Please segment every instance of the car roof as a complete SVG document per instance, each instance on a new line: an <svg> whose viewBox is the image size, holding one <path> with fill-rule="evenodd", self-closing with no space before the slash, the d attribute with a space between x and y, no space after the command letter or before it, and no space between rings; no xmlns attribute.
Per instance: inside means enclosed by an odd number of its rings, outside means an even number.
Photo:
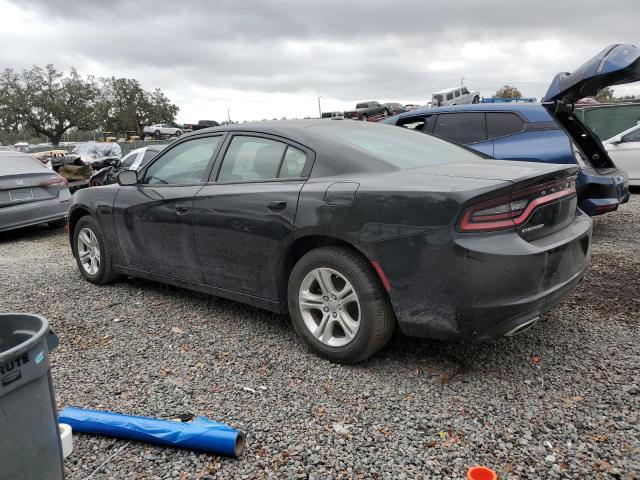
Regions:
<svg viewBox="0 0 640 480"><path fill-rule="evenodd" d="M421 107L415 110L398 115L398 119L419 114L450 113L465 111L489 112L493 111L504 112L517 112L521 114L526 118L528 122L548 122L554 120L540 103L488 103L484 104L481 103L477 104L457 105L437 107Z"/></svg>

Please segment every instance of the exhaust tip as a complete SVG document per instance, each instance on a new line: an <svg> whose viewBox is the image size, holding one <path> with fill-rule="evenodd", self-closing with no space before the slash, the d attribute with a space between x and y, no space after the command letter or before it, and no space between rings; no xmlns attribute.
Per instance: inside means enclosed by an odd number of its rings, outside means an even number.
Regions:
<svg viewBox="0 0 640 480"><path fill-rule="evenodd" d="M505 337L511 337L524 332L532 327L541 317L537 316L523 323L518 325L504 334Z"/></svg>

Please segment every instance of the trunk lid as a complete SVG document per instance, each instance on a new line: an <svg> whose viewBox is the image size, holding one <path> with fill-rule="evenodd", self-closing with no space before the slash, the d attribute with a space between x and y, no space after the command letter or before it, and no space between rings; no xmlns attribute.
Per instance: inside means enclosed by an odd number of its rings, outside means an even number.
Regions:
<svg viewBox="0 0 640 480"><path fill-rule="evenodd" d="M609 86L630 83L640 80L640 49L633 45L627 44L614 44L608 46L573 72L557 73L542 101L543 105L549 113L573 140L597 170L611 169L615 167L608 154L595 134L577 118L573 115L575 101L588 96L595 96L599 90Z"/></svg>
<svg viewBox="0 0 640 480"><path fill-rule="evenodd" d="M61 189L66 188L66 181L54 172L48 174L44 173L30 173L9 175L0 177L0 208L21 204L49 200L57 198Z"/></svg>

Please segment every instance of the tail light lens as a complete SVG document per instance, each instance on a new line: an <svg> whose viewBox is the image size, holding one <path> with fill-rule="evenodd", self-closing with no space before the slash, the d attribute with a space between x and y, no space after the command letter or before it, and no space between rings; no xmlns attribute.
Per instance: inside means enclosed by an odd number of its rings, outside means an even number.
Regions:
<svg viewBox="0 0 640 480"><path fill-rule="evenodd" d="M493 231L513 229L526 222L533 211L538 207L575 194L575 176L567 179L547 183L514 193L511 195L497 198L469 207L462 216L457 227L458 231L465 232Z"/></svg>
<svg viewBox="0 0 640 480"><path fill-rule="evenodd" d="M39 183L39 186L43 187L47 187L55 185L66 186L68 182L66 178L63 177L58 175L59 176L52 177Z"/></svg>

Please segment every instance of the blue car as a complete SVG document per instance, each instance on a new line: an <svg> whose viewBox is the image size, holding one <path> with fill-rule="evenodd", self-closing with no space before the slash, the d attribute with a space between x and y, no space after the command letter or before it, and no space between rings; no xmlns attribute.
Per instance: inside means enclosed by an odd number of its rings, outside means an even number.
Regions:
<svg viewBox="0 0 640 480"><path fill-rule="evenodd" d="M474 104L431 108L425 107L389 118L384 123L390 124L441 137L466 146L496 159L569 164L576 164L581 167L576 182L580 209L592 216L616 210L620 204L627 202L630 196L627 173L617 168L595 135L572 114L574 102L584 93L584 78L570 78L584 74L584 68L593 64L593 58L573 74L559 74L550 87L542 103L514 103ZM617 56L629 56L628 52L638 55L636 47L625 45L612 45L597 55L598 63L605 57L616 61ZM589 87L596 90L614 83L611 78L598 72Z"/></svg>

